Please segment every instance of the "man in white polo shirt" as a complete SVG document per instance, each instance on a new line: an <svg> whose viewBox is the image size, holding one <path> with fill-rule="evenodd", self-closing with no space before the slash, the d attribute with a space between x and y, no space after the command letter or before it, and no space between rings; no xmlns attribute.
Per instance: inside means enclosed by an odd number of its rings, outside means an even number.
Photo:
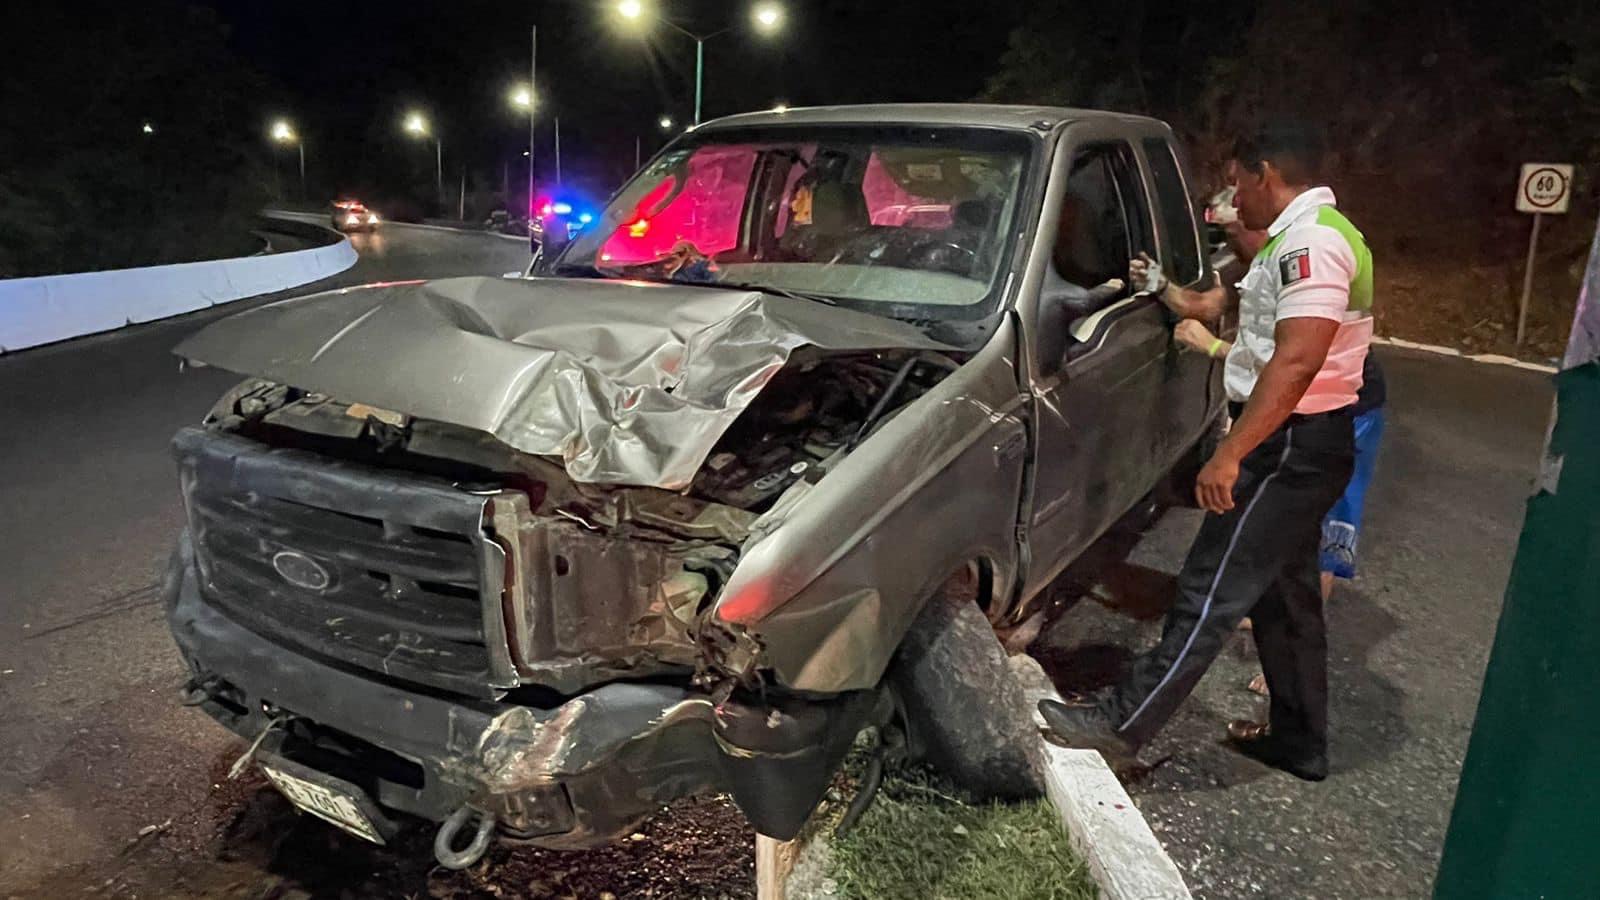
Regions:
<svg viewBox="0 0 1600 900"><path fill-rule="evenodd" d="M1362 235L1337 211L1332 190L1318 185L1324 149L1316 131L1299 123L1274 123L1237 142L1232 163L1239 216L1245 229L1265 229L1269 237L1239 285L1239 335L1226 356L1224 380L1235 423L1196 479L1196 500L1208 512L1177 580L1177 596L1157 646L1135 660L1128 675L1097 704L1075 707L1047 700L1039 705L1050 728L1067 743L1120 757L1132 756L1176 712L1242 618L1249 614L1271 697L1270 723L1233 722L1228 736L1238 751L1309 781L1326 777L1326 645L1318 573L1321 521L1351 478L1353 451L1352 413L1372 332L1372 259ZM1228 295L1220 286L1201 293L1171 286L1147 258L1132 265L1133 284L1158 294L1179 316L1215 322L1225 310Z"/></svg>

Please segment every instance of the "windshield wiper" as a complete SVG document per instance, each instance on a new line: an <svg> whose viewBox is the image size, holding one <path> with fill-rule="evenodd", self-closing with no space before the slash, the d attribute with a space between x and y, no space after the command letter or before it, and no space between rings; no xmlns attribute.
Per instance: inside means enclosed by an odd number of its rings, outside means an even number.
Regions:
<svg viewBox="0 0 1600 900"><path fill-rule="evenodd" d="M607 272L594 265L577 263L567 263L557 265L550 274L560 277L591 278L612 278L617 276Z"/></svg>
<svg viewBox="0 0 1600 900"><path fill-rule="evenodd" d="M716 281L704 283L709 286L731 289L757 291L793 299L809 301L831 306L839 306L838 302L832 298L824 295L806 293L773 286L753 283L741 282Z"/></svg>

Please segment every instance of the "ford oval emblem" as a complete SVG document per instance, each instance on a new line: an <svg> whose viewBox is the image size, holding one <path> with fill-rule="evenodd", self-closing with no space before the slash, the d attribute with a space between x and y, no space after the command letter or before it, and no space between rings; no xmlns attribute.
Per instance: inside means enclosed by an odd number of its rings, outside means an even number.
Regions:
<svg viewBox="0 0 1600 900"><path fill-rule="evenodd" d="M321 564L305 554L291 550L284 550L275 554L271 561L274 569L285 581L294 586L309 591L322 591L331 584L331 575Z"/></svg>

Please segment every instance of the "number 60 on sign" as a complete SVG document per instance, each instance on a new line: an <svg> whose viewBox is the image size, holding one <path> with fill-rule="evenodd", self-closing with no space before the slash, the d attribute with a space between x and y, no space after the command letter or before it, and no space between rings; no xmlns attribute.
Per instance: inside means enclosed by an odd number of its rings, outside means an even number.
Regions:
<svg viewBox="0 0 1600 900"><path fill-rule="evenodd" d="M1574 167L1570 164L1530 163L1522 165L1515 208L1521 212L1539 214L1559 214L1568 212Z"/></svg>

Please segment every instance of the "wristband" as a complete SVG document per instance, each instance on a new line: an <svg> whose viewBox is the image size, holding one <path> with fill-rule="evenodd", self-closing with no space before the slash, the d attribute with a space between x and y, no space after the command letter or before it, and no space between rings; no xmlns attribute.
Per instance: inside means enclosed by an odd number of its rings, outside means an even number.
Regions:
<svg viewBox="0 0 1600 900"><path fill-rule="evenodd" d="M1218 350L1224 343L1223 339L1219 338L1215 338L1209 346L1207 352L1208 357L1215 358Z"/></svg>

